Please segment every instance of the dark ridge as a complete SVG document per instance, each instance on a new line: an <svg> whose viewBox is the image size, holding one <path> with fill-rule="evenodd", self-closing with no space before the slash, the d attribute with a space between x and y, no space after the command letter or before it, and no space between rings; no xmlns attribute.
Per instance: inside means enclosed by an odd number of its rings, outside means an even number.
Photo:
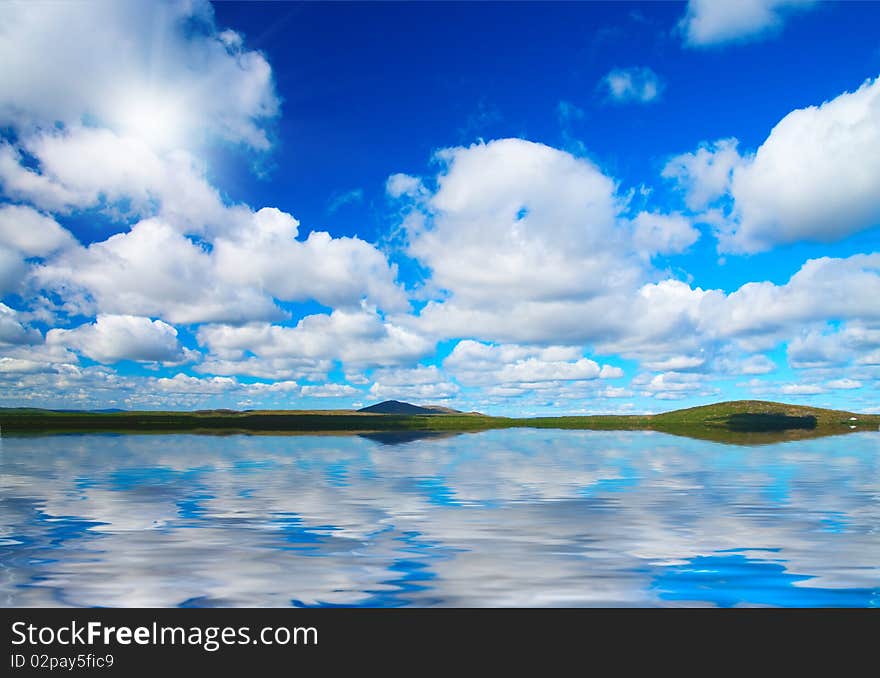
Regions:
<svg viewBox="0 0 880 678"><path fill-rule="evenodd" d="M389 400L377 404L359 409L358 412L380 414L394 414L417 415L421 414L428 415L440 413L435 409L418 406L409 403L393 400Z"/></svg>

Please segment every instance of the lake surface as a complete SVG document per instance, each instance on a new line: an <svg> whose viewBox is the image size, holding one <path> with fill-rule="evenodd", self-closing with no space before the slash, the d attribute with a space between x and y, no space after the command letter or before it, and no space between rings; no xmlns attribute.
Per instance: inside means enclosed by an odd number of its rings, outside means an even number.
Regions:
<svg viewBox="0 0 880 678"><path fill-rule="evenodd" d="M69 435L0 438L0 606L880 606L880 433L865 433L759 446L726 445L649 432L608 432L517 429L411 440L411 436L325 436Z"/></svg>

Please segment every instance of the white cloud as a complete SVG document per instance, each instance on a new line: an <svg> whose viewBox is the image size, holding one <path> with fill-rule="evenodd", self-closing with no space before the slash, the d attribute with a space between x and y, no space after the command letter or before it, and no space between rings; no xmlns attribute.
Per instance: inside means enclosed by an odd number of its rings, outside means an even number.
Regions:
<svg viewBox="0 0 880 678"><path fill-rule="evenodd" d="M295 379L304 378L310 380L320 380L326 378L328 373L332 368L332 361L326 359L304 358L263 358L254 356L246 357L237 356L229 359L222 358L216 355L211 355L193 367L198 373L231 376L246 376L264 379Z"/></svg>
<svg viewBox="0 0 880 678"><path fill-rule="evenodd" d="M682 355L678 355L657 361L645 361L641 364L647 369L659 371L684 371L701 367L706 363L706 358L700 356Z"/></svg>
<svg viewBox="0 0 880 678"><path fill-rule="evenodd" d="M615 366L607 365L603 365L600 372L600 378L605 379L611 379L620 378L624 376L624 371L620 368Z"/></svg>
<svg viewBox="0 0 880 678"><path fill-rule="evenodd" d="M632 67L634 68L615 69L611 71L602 79L601 84L605 89L609 99L619 103L647 103L657 100L663 91L664 85L658 75L648 67Z"/></svg>
<svg viewBox="0 0 880 678"><path fill-rule="evenodd" d="M47 332L46 343L66 346L100 363L115 363L122 360L130 360L150 362L179 363L193 356L179 344L175 328L160 320L128 315L98 315L95 322L82 325L74 329L52 329Z"/></svg>
<svg viewBox="0 0 880 678"><path fill-rule="evenodd" d="M97 312L161 317L176 323L217 322L239 322L280 318L282 314L273 300L298 301L313 299L327 306L357 308L364 299L388 309L403 309L408 303L395 281L396 271L378 250L358 238L332 238L323 232L313 232L305 242L296 239L298 223L288 214L267 207L253 214L241 207L236 210L235 227L210 241L194 242L163 219L148 219L135 224L129 232L115 234L106 240L64 252L34 269L34 285L57 292L77 313Z"/></svg>
<svg viewBox="0 0 880 678"><path fill-rule="evenodd" d="M616 225L617 204L614 182L588 161L550 147L518 139L506 139L464 148L445 149L437 155L447 168L437 179L439 188L430 198L427 207L432 221L427 227L410 233L410 253L431 268L435 284L454 293L456 298L501 303L514 299L560 299L573 295L588 296L605 287L603 279L613 265L621 278L631 274L621 263L625 232Z"/></svg>
<svg viewBox="0 0 880 678"><path fill-rule="evenodd" d="M808 7L814 4L816 0L737 0L728 2L723 0L689 0L687 11L680 24L685 36L685 44L695 47L703 47L758 38L770 32L780 29L787 14L795 10Z"/></svg>
<svg viewBox="0 0 880 678"><path fill-rule="evenodd" d="M395 198L407 197L412 198L417 198L425 194L426 190L420 179L403 173L397 173L388 177L386 184L386 191L390 197Z"/></svg>
<svg viewBox="0 0 880 678"><path fill-rule="evenodd" d="M647 256L655 254L673 254L683 252L699 239L700 233L691 223L690 219L680 214L668 214L652 213L642 211L633 220L634 228L633 241L636 248Z"/></svg>
<svg viewBox="0 0 880 678"><path fill-rule="evenodd" d="M7 293L17 291L22 284L27 273L28 267L23 258L20 252L10 249L0 244L0 294L4 295Z"/></svg>
<svg viewBox="0 0 880 678"><path fill-rule="evenodd" d="M862 387L862 382L848 378L841 378L843 379L832 380L825 383L826 387L833 389L844 390L848 390L857 389Z"/></svg>
<svg viewBox="0 0 880 678"><path fill-rule="evenodd" d="M513 386L546 382L586 381L599 378L602 370L596 362L581 356L577 348L554 346L544 348L513 345L497 345L468 340L459 342L442 364L463 385L504 385Z"/></svg>
<svg viewBox="0 0 880 678"><path fill-rule="evenodd" d="M57 121L72 126L88 118L119 132L141 138L156 146L179 146L200 141L206 135L265 150L270 144L264 125L280 110L269 64L260 53L243 49L240 36L231 31L217 32L210 3L200 0L190 2L146 3L94 2L66 4L49 2L3 3L3 23L16 28L0 36L0 63L17 65L0 72L0 122L24 129L34 126L52 127Z"/></svg>
<svg viewBox="0 0 880 678"><path fill-rule="evenodd" d="M844 324L841 328L835 329L826 327L807 330L795 337L788 343L787 354L789 364L796 368L817 368L839 366L852 362L869 364L871 350L880 348L880 326L855 320Z"/></svg>
<svg viewBox="0 0 880 678"><path fill-rule="evenodd" d="M632 224L619 216L626 202L617 195L615 183L592 163L548 146L518 139L504 139L465 148L446 149L437 155L445 167L437 178L437 190L416 202L404 223L409 241L408 252L431 271L431 289L438 290L415 321L407 321L421 332L437 337L478 338L505 343L578 341L608 335L609 325L615 325L613 309L645 280L647 264L632 246Z"/></svg>
<svg viewBox="0 0 880 678"><path fill-rule="evenodd" d="M722 238L721 245L730 250L754 251L766 249L776 244L805 240L831 241L880 224L880 77L867 82L854 92L847 92L824 104L793 111L780 121L752 158L734 169L731 192L735 202L737 218L733 230Z"/></svg>
<svg viewBox="0 0 880 678"><path fill-rule="evenodd" d="M208 347L212 353L223 360L234 361L244 359L248 352L262 359L284 358L323 360L340 360L349 365L359 366L378 365L394 365L416 360L431 351L434 345L423 338L382 318L368 307L357 311L335 310L329 314L318 314L305 317L294 327L256 323L239 326L221 325L203 325L198 332L199 343Z"/></svg>
<svg viewBox="0 0 880 678"><path fill-rule="evenodd" d="M726 296L719 291L712 291L701 304L701 329L718 337L730 337L780 333L791 336L801 323L840 319L880 320L880 307L874 302L880 294L880 254L858 254L844 259L826 257L808 260L783 286L764 281L748 283Z"/></svg>
<svg viewBox="0 0 880 678"><path fill-rule="evenodd" d="M631 390L626 388L620 387L608 386L597 393L600 397L607 398L628 398L636 394Z"/></svg>
<svg viewBox="0 0 880 678"><path fill-rule="evenodd" d="M738 141L734 139L723 139L710 144L702 143L695 152L677 155L670 159L664 167L661 174L665 178L674 179L685 194L685 202L689 209L696 211L702 210L730 191L733 169L743 161L737 149Z"/></svg>
<svg viewBox="0 0 880 678"><path fill-rule="evenodd" d="M791 396L814 395L824 393L825 389L819 385L813 384L785 384L778 390L782 394Z"/></svg>
<svg viewBox="0 0 880 678"><path fill-rule="evenodd" d="M327 209L328 213L333 213L337 211L345 205L359 203L364 200L364 193L363 189L358 188L343 192L334 194L330 200Z"/></svg>
<svg viewBox="0 0 880 678"><path fill-rule="evenodd" d="M233 378L216 376L200 378L179 373L171 378L159 378L155 380L155 385L160 391L178 394L213 395L226 393L239 387L239 382Z"/></svg>
<svg viewBox="0 0 880 678"><path fill-rule="evenodd" d="M20 320L18 312L5 304L0 303L0 346L5 344L9 345L30 344L36 343L42 340L40 333L33 329L28 327Z"/></svg>
<svg viewBox="0 0 880 678"><path fill-rule="evenodd" d="M377 400L398 399L413 399L423 404L428 404L436 400L444 400L455 396L459 391L459 387L434 365L419 365L413 368L388 368L376 370L371 374L374 382L369 390L370 397Z"/></svg>
<svg viewBox="0 0 880 678"><path fill-rule="evenodd" d="M225 208L218 193L205 179L205 166L190 152L178 149L157 151L140 138L120 135L108 129L74 126L61 130L40 131L23 137L19 146L37 161L39 171L22 166L20 151L7 144L0 146L0 181L6 194L17 199L30 201L44 209L63 212L102 205L111 217L161 215L183 232L198 233L224 225L237 214Z"/></svg>
<svg viewBox="0 0 880 678"><path fill-rule="evenodd" d="M0 243L29 257L42 257L58 250L73 247L76 243L75 238L52 218L27 206L7 204L0 206Z"/></svg>
<svg viewBox="0 0 880 678"><path fill-rule="evenodd" d="M373 246L356 237L333 238L326 232L312 231L305 241L296 240L299 223L289 215L274 208L263 208L254 214L243 228L215 240L213 254L220 277L232 284L264 289L277 298L289 301L316 300L329 307L358 307L363 299L386 310L408 310L408 303L402 289L396 285L396 267L389 264L385 256Z"/></svg>
<svg viewBox="0 0 880 678"><path fill-rule="evenodd" d="M59 293L69 305L71 311L83 314L98 313L160 317L175 323L188 323L218 321L240 321L279 317L280 312L270 298L257 288L240 286L224 280L211 253L182 235L164 221L152 219L137 223L129 232L116 234L104 241L67 251L35 269L36 284Z"/></svg>
<svg viewBox="0 0 880 678"><path fill-rule="evenodd" d="M75 238L52 218L39 212L28 206L5 204L0 207L0 295L22 290L29 268L25 258L45 256L55 251L72 247L76 244Z"/></svg>
<svg viewBox="0 0 880 678"><path fill-rule="evenodd" d="M686 373L671 371L652 375L646 374L640 375L632 380L632 385L643 389L645 395L661 399L675 399L701 391L705 388L705 376L695 373Z"/></svg>
<svg viewBox="0 0 880 678"><path fill-rule="evenodd" d="M306 397L329 398L347 397L361 394L357 389L347 384L328 383L319 385L306 385L302 386L301 391L302 396Z"/></svg>
<svg viewBox="0 0 880 678"><path fill-rule="evenodd" d="M734 138L701 145L694 153L687 153L671 158L662 172L663 176L674 179L685 192L685 202L691 210L702 210L724 198L729 204L702 214L703 219L715 225L721 251L743 253L763 251L778 245L804 240L826 242L842 239L854 233L880 225L880 81L880 76L865 83L854 92L846 92L822 104L792 111L777 124L755 153L741 156Z"/></svg>
<svg viewBox="0 0 880 678"><path fill-rule="evenodd" d="M720 357L714 361L713 366L717 371L724 374L743 375L755 375L771 373L777 369L776 363L768 357L762 354L757 354L738 359L725 356Z"/></svg>

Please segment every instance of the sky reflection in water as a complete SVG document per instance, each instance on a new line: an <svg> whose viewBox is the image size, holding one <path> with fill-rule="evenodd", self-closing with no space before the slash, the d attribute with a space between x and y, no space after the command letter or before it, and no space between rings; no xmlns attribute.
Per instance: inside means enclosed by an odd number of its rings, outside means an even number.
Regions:
<svg viewBox="0 0 880 678"><path fill-rule="evenodd" d="M418 440L336 436L89 435L3 438L0 442L0 603L4 606L432 606L628 606L685 605L880 606L880 436L870 433L753 447L733 446L645 432L507 430Z"/></svg>

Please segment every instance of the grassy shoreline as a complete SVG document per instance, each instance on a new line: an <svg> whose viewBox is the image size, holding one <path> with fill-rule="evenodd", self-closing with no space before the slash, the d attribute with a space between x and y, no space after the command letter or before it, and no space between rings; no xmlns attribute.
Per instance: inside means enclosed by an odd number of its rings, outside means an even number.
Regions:
<svg viewBox="0 0 880 678"><path fill-rule="evenodd" d="M362 434L398 432L459 433L508 428L526 428L617 431L652 431L712 440L727 441L754 439L800 439L870 430L877 431L880 426L880 415L869 415L763 401L733 401L651 415L605 415L520 418L494 417L478 414L443 414L421 415L376 414L351 411L244 411L216 410L189 412L69 412L22 408L0 410L0 431L4 434L82 433L92 432L135 433L197 433L230 434L339 433Z"/></svg>

